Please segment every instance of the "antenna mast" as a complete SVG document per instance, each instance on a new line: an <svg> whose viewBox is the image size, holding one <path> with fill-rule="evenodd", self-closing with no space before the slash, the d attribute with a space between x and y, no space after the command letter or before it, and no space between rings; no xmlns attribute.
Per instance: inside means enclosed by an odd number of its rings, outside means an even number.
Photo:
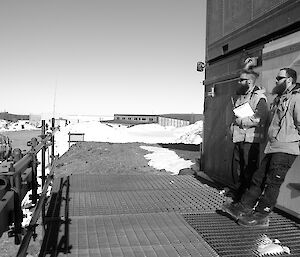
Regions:
<svg viewBox="0 0 300 257"><path fill-rule="evenodd" d="M57 81L56 81L54 94L53 109L53 118L55 118L55 113L56 101L56 97L57 85Z"/></svg>

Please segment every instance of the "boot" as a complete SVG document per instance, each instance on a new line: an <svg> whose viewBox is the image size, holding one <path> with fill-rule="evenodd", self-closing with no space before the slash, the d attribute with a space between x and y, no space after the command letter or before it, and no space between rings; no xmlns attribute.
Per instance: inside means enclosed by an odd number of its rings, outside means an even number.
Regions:
<svg viewBox="0 0 300 257"><path fill-rule="evenodd" d="M239 221L238 219L238 224L245 227L257 227L264 228L269 226L269 219L268 214L265 214L255 211L250 214L240 217Z"/></svg>
<svg viewBox="0 0 300 257"><path fill-rule="evenodd" d="M238 220L240 217L245 215L251 212L252 212L252 208L246 207L244 206L239 202L235 203L224 203L222 207L222 210L227 213L233 218L236 220Z"/></svg>

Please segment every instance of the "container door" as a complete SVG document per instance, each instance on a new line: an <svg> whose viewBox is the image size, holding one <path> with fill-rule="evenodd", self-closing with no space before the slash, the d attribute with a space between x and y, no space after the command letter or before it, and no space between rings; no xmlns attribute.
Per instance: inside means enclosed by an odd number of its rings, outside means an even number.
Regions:
<svg viewBox="0 0 300 257"><path fill-rule="evenodd" d="M233 147L230 130L230 125L233 119L232 104L232 97L234 97L238 84L238 79L233 79L206 86L206 93L204 111L205 120L204 121L204 135L203 146L204 172L211 178L224 184L233 186L237 181L236 169L232 167Z"/></svg>

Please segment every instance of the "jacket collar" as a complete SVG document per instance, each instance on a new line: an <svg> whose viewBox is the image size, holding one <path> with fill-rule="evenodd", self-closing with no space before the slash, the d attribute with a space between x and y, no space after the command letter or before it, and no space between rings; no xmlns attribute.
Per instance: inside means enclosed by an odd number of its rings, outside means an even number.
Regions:
<svg viewBox="0 0 300 257"><path fill-rule="evenodd" d="M298 83L296 83L296 85L289 91L293 94L298 93L300 92L300 84Z"/></svg>
<svg viewBox="0 0 300 257"><path fill-rule="evenodd" d="M298 83L295 84L286 89L283 94L278 96L278 97L282 98L286 98L287 96L292 94L299 93L300 91L300 84Z"/></svg>
<svg viewBox="0 0 300 257"><path fill-rule="evenodd" d="M283 100L283 102L288 100L293 94L300 93L300 84L298 83L296 83L296 84L288 88L287 89L282 95L277 95L273 101L274 104L277 105L278 105L280 101L281 103Z"/></svg>

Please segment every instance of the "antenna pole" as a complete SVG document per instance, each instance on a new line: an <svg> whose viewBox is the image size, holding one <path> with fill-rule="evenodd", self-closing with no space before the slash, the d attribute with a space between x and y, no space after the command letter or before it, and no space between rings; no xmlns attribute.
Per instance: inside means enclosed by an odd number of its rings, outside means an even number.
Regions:
<svg viewBox="0 0 300 257"><path fill-rule="evenodd" d="M56 81L54 94L53 109L53 118L55 118L55 113L56 101L56 97L57 85L57 81Z"/></svg>

